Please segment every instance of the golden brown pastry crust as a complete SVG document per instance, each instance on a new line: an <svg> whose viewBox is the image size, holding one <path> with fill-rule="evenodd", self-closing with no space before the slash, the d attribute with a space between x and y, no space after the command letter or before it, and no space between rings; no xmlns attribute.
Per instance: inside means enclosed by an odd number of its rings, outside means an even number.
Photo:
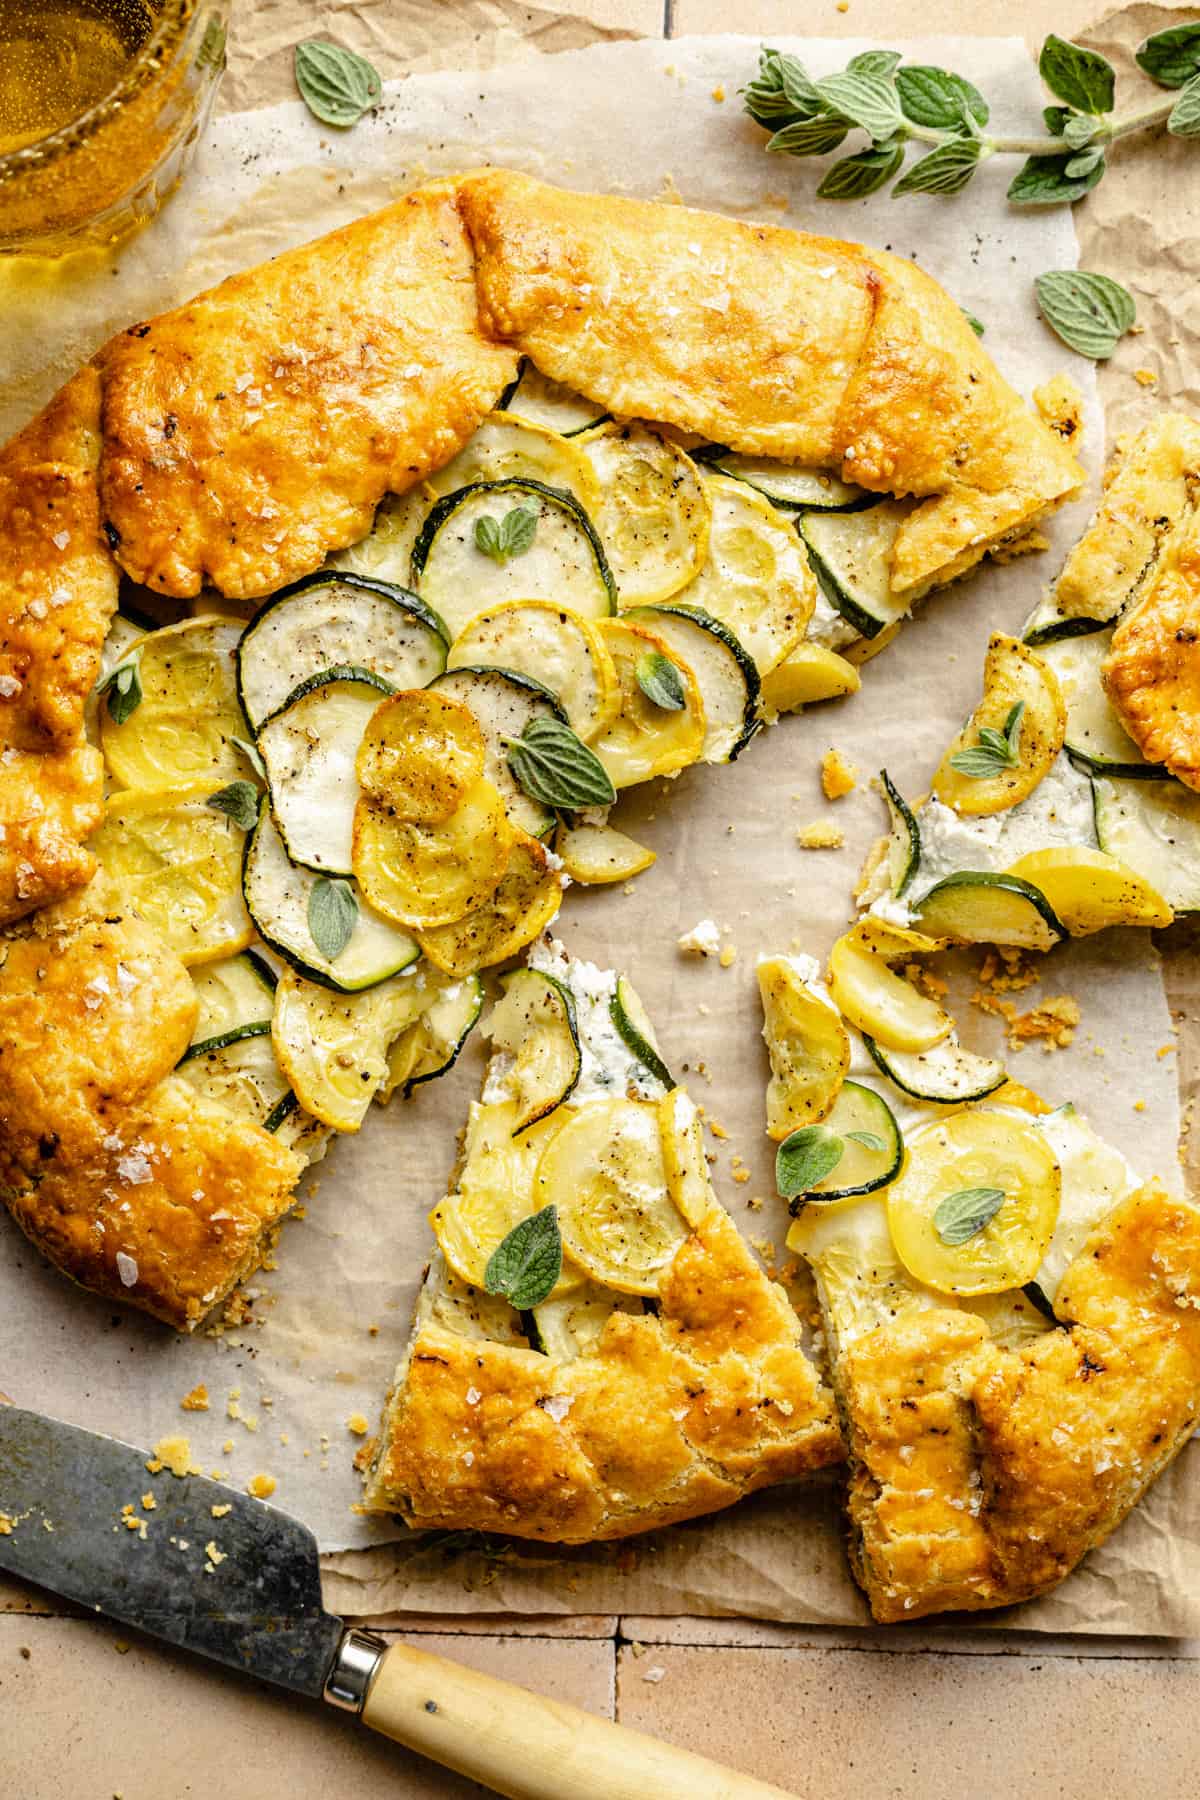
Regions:
<svg viewBox="0 0 1200 1800"><path fill-rule="evenodd" d="M234 598L269 594L365 534L383 494L402 491L455 455L516 373L513 351L484 339L477 328L472 262L449 182L419 188L396 204L228 280L184 306L116 336L97 359L104 378L102 496L121 566L136 579L173 596L194 596L206 580Z"/></svg>
<svg viewBox="0 0 1200 1800"><path fill-rule="evenodd" d="M89 1289L139 1306L180 1330L191 1330L260 1262L271 1230L288 1210L304 1163L269 1134L202 1096L171 1072L189 1041L198 1006L187 970L159 938L98 881L86 892L0 933L0 1193L17 1223L52 1262Z"/></svg>
<svg viewBox="0 0 1200 1800"><path fill-rule="evenodd" d="M836 468L844 479L878 491L925 498L899 533L894 558L893 585L913 597L973 566L992 544L1019 532L1079 488L1085 476L1066 443L1023 405L986 355L960 309L932 279L907 261L863 247L662 204L567 192L512 172L492 170L461 179L458 200L475 251L482 323L490 333L515 343L547 375L575 388L616 414L651 417L747 452Z"/></svg>
<svg viewBox="0 0 1200 1800"><path fill-rule="evenodd" d="M949 1610L1005 1606L1048 1590L1111 1533L1191 1435L1200 1409L1200 1211L1150 1183L1111 1211L1067 1270L1056 1297L1056 1312L1070 1326L1046 1333L1016 1351L992 1343L981 1319L950 1306L916 1314L871 1333L845 1352L838 1384L850 1435L852 1562L877 1620L888 1622Z"/></svg>
<svg viewBox="0 0 1200 1800"><path fill-rule="evenodd" d="M1190 787L1200 790L1200 511L1173 531L1146 592L1116 628L1101 674L1107 692L1126 729L1147 760L1164 764L1170 773Z"/></svg>
<svg viewBox="0 0 1200 1800"><path fill-rule="evenodd" d="M367 1480L368 1507L399 1513L413 1526L488 1530L552 1542L578 1543L629 1535L717 1510L757 1489L839 1461L843 1452L830 1395L800 1345L798 1321L782 1292L762 1274L724 1210L715 1204L676 1256L661 1292L658 1316L613 1312L594 1351L563 1363L529 1349L454 1333L432 1324L421 1329L385 1409L384 1433Z"/></svg>

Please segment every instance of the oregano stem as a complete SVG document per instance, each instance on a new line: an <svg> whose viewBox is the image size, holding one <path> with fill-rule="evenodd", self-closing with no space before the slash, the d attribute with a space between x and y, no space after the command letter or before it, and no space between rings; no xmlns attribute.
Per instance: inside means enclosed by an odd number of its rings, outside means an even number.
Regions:
<svg viewBox="0 0 1200 1800"><path fill-rule="evenodd" d="M1101 145L1166 122L1178 98L1178 93L1173 93L1152 106L1105 124L1098 120L1100 128L1092 142L1096 145ZM1061 137L1045 135L1028 138L985 136L983 142L989 152L1033 156L1066 155L1070 150Z"/></svg>

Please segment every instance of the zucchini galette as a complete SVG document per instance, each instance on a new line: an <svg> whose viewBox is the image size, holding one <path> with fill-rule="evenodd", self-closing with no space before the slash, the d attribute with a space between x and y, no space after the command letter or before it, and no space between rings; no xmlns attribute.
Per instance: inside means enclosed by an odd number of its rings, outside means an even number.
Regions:
<svg viewBox="0 0 1200 1800"><path fill-rule="evenodd" d="M418 1301L413 1334L386 1406L381 1438L366 1454L368 1506L399 1513L413 1526L484 1529L565 1543L619 1537L728 1506L744 1494L840 1460L842 1451L830 1394L800 1344L800 1325L785 1295L764 1276L711 1188L697 1111L664 1065L650 1024L628 979L569 957L555 942L536 944L525 967L510 975L483 1028L494 1046L481 1099L472 1105L451 1190L430 1215L438 1246Z"/></svg>
<svg viewBox="0 0 1200 1800"><path fill-rule="evenodd" d="M1067 935L1084 935L1114 923L1158 927L1200 906L1200 799L1188 732L1200 743L1187 694L1200 586L1196 511L1200 490L1200 424L1168 413L1124 443L1096 513L1050 592L1030 616L1020 640L997 634L988 649L981 703L945 753L927 798L910 809L886 775L882 778L894 821L891 841L866 878L861 897L878 916L953 940L1045 949Z"/></svg>
<svg viewBox="0 0 1200 1800"><path fill-rule="evenodd" d="M778 1182L795 1215L787 1245L806 1259L817 1282L829 1361L850 1457L848 1497L852 1567L879 1621L1005 1605L1046 1592L1114 1529L1193 1433L1200 1404L1200 1212L1153 1181L1145 1184L1070 1104L1052 1109L1008 1077L1001 1063L966 1051L941 1005L891 966L935 947L929 940L867 918L834 946L826 982L810 957L765 957L758 966L772 1076L767 1099L768 1133L779 1141Z"/></svg>

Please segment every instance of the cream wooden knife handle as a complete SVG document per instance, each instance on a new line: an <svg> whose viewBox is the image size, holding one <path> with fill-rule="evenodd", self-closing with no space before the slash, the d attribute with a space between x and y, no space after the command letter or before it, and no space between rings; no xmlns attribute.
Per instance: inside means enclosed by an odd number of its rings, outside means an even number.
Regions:
<svg viewBox="0 0 1200 1800"><path fill-rule="evenodd" d="M367 1725L391 1739L514 1800L790 1800L783 1791L632 1730L400 1643L382 1651L370 1680L360 1714Z"/></svg>

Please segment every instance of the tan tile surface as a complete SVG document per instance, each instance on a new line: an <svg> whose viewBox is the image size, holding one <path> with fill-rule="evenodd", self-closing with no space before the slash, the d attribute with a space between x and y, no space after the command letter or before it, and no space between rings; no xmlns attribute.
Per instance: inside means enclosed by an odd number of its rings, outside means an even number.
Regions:
<svg viewBox="0 0 1200 1800"><path fill-rule="evenodd" d="M747 1618L708 1618L623 1615L619 1624L622 1640L648 1645L688 1645L713 1647L872 1651L892 1654L925 1652L988 1656L1024 1655L1039 1659L1051 1656L1151 1659L1169 1657L1200 1658L1200 1640L1082 1636L1055 1636L1044 1633L971 1628L959 1622L857 1630L806 1625L786 1625Z"/></svg>
<svg viewBox="0 0 1200 1800"><path fill-rule="evenodd" d="M869 37L884 45L896 37L968 31L973 35L1025 35L1031 44L1039 47L1049 29L1070 37L1097 16L1096 0L1059 0L1051 22L1046 8L1032 4L1014 5L1008 0L922 0L915 14L902 14L892 0L850 0L846 11L840 11L836 0L811 0L802 9L789 0L740 0L735 8L728 0L671 0L671 34L736 32L748 34L847 37Z"/></svg>

